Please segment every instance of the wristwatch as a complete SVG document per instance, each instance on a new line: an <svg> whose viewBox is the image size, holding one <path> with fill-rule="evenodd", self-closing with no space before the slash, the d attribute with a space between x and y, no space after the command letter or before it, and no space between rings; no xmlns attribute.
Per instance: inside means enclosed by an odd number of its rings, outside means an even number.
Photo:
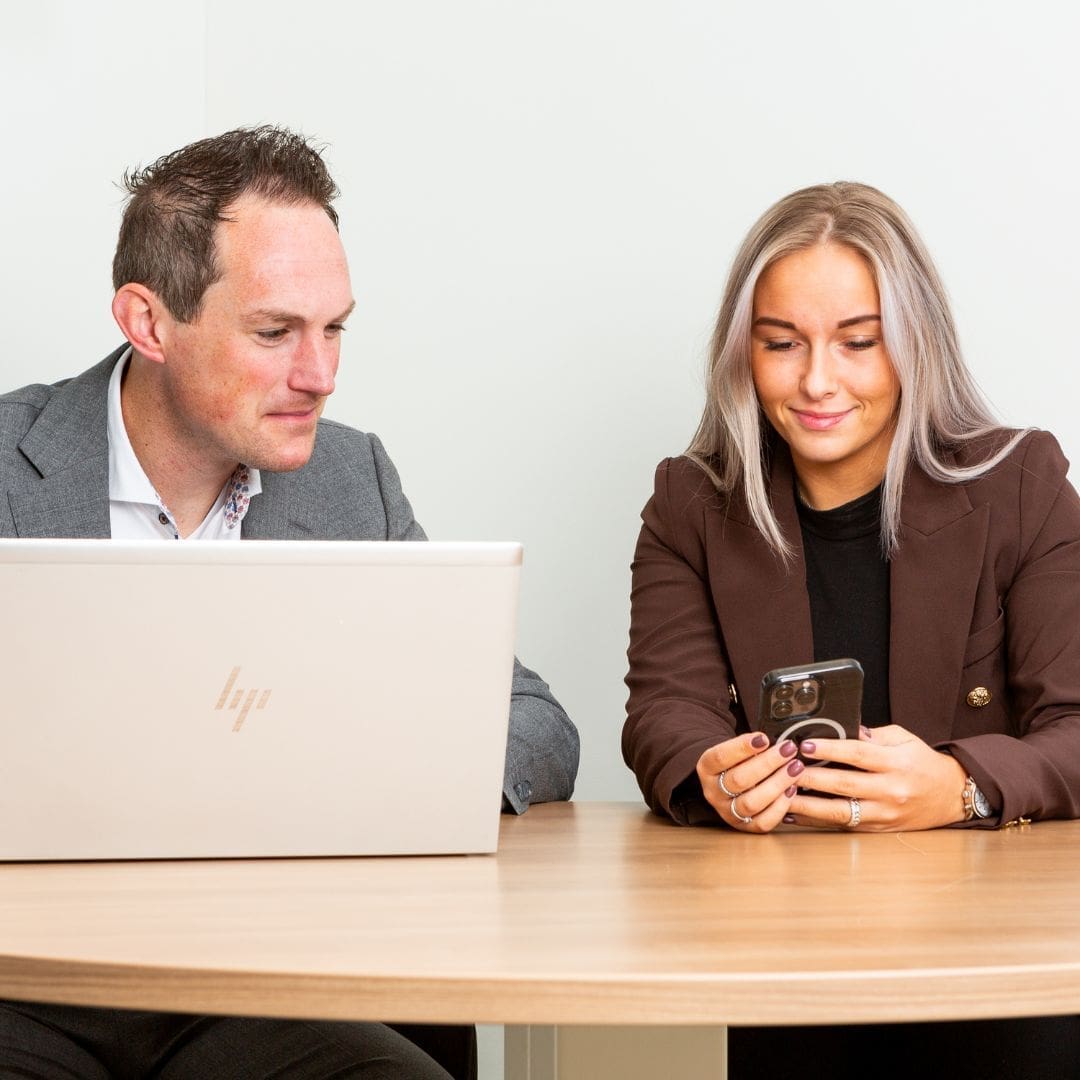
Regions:
<svg viewBox="0 0 1080 1080"><path fill-rule="evenodd" d="M973 777L968 775L962 793L962 797L964 812L964 822L970 821L974 818L985 819L993 816L994 812L986 796L977 785Z"/></svg>

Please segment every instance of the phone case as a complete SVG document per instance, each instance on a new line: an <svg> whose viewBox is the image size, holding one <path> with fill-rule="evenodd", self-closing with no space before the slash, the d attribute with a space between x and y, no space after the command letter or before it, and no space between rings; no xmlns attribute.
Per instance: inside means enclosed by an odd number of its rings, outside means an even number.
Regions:
<svg viewBox="0 0 1080 1080"><path fill-rule="evenodd" d="M776 744L790 738L798 744L807 738L858 738L861 713L863 670L857 660L846 658L805 665L774 669L763 677L758 727Z"/></svg>

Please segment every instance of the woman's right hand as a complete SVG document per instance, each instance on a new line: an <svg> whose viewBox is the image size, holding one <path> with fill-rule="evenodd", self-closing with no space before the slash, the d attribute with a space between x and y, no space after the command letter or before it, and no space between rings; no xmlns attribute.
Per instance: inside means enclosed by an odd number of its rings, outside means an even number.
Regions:
<svg viewBox="0 0 1080 1080"><path fill-rule="evenodd" d="M699 758L696 768L704 796L726 824L739 831L763 833L770 832L781 823L797 790L795 781L805 767L796 755L796 745L790 740L770 748L766 736L759 731L740 735L709 748Z"/></svg>

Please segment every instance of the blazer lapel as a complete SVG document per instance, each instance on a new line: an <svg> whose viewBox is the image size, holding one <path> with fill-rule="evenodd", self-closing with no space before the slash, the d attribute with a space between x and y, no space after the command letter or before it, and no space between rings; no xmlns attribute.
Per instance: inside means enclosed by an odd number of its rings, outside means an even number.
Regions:
<svg viewBox="0 0 1080 1080"><path fill-rule="evenodd" d="M331 426L321 421L313 452L307 464L296 471L285 473L261 472L262 493L252 499L243 523L243 536L248 539L384 540L387 535L386 509L377 476L366 474L358 460L356 469L349 468L344 454L359 454L363 435L343 441Z"/></svg>
<svg viewBox="0 0 1080 1080"><path fill-rule="evenodd" d="M793 549L793 561L786 568L756 529L741 498L732 499L729 509L720 506L706 515L706 545L713 598L739 699L751 731L757 727L761 679L770 669L812 661L813 639L802 540L794 501L792 465L785 446L778 446L773 456L770 482L772 506L784 534Z"/></svg>
<svg viewBox="0 0 1080 1080"><path fill-rule="evenodd" d="M277 539L281 540L332 539L325 531L317 528L318 508L325 503L320 497L319 473L307 466L295 472L285 473L260 472L262 492L253 498L243 521L242 539Z"/></svg>
<svg viewBox="0 0 1080 1080"><path fill-rule="evenodd" d="M42 477L41 483L8 496L18 536L31 537L93 538L110 536L107 418L107 387L115 363L127 348L126 344L87 372L63 386L52 397L18 446L21 452Z"/></svg>
<svg viewBox="0 0 1080 1080"><path fill-rule="evenodd" d="M973 508L963 486L936 483L915 467L911 467L904 490L900 547L891 564L890 705L893 721L909 728L931 745L948 738L952 726L975 596L981 573L989 526L989 506Z"/></svg>
<svg viewBox="0 0 1080 1080"><path fill-rule="evenodd" d="M40 538L108 538L111 534L108 487L108 450L103 455L87 459L63 471L47 477L31 491L9 494L9 501L18 536Z"/></svg>

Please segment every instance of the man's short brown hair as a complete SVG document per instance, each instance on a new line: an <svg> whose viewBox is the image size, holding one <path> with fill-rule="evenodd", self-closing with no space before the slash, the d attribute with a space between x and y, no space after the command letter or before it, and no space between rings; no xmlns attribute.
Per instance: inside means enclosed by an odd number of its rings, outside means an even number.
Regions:
<svg viewBox="0 0 1080 1080"><path fill-rule="evenodd" d="M191 144L162 157L149 166L124 173L122 182L129 195L122 219L113 266L114 289L135 281L154 291L177 320L185 323L197 320L205 290L222 276L217 264L214 231L219 222L228 219L228 209L244 194L252 193L286 205L309 203L321 206L337 228L338 217L331 204L339 193L318 148L303 136L283 128L265 125L235 130Z"/></svg>

